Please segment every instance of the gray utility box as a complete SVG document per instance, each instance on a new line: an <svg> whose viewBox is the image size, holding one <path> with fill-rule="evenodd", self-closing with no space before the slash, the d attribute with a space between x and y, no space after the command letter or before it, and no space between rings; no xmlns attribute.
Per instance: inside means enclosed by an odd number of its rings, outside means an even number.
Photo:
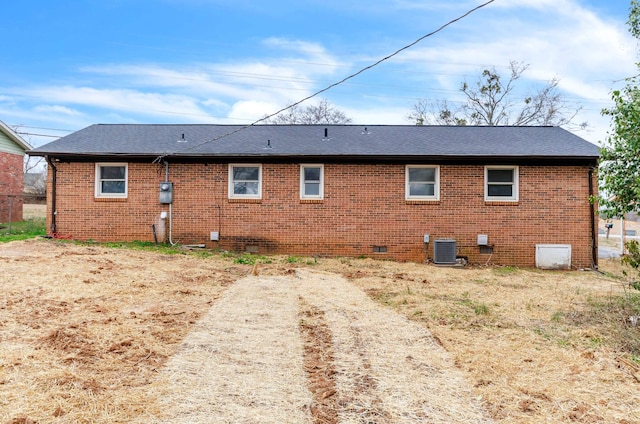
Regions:
<svg viewBox="0 0 640 424"><path fill-rule="evenodd" d="M438 239L434 241L434 264L449 264L451 265L456 264L456 254L457 250L456 245L456 241L452 239Z"/></svg>
<svg viewBox="0 0 640 424"><path fill-rule="evenodd" d="M171 204L172 202L173 184L170 182L161 182L159 188L159 202L162 204Z"/></svg>

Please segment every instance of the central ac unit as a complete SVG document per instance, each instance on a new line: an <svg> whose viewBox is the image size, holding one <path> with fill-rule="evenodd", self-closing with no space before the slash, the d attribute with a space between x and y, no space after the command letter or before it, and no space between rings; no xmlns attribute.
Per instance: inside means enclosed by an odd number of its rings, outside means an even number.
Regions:
<svg viewBox="0 0 640 424"><path fill-rule="evenodd" d="M439 239L434 241L434 264L447 264L452 265L456 264L456 241L452 239Z"/></svg>

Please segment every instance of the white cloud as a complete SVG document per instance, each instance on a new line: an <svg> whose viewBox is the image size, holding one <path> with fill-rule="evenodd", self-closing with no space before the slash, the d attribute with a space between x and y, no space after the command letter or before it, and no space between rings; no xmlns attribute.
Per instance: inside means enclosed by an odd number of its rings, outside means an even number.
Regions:
<svg viewBox="0 0 640 424"><path fill-rule="evenodd" d="M39 105L34 108L34 112L41 114L55 114L71 116L79 116L83 114L79 111L64 106L58 105Z"/></svg>
<svg viewBox="0 0 640 424"><path fill-rule="evenodd" d="M21 93L43 101L54 99L59 103L70 104L132 112L144 115L178 115L198 117L202 118L208 116L206 112L200 108L192 98L180 95L153 93L145 93L133 90L111 89L99 89L88 87L60 86L40 87L25 90Z"/></svg>
<svg viewBox="0 0 640 424"><path fill-rule="evenodd" d="M300 59L304 58L307 62L311 62L314 66L309 66L309 63L302 63L305 73L318 74L330 74L334 72L336 68L345 65L328 53L325 47L318 43L314 43L298 40L293 40L275 37L264 39L263 44L268 47L274 48L278 50L290 51L295 54L289 65L300 63Z"/></svg>
<svg viewBox="0 0 640 424"><path fill-rule="evenodd" d="M426 40L394 59L411 69L406 76L421 88L419 96L434 99L461 99L459 88L462 81L475 82L483 68L494 66L504 74L510 61L515 60L531 65L517 85L522 91L528 91L554 78L560 79L559 87L568 100L585 108L577 118L598 126L585 136L594 142L595 134L605 134L606 121L599 116L601 109L609 104L610 92L616 81L636 73L636 40L628 34L623 22L606 19L572 0L510 0L495 2L469 19L457 23L457 31L445 31L432 38Z"/></svg>
<svg viewBox="0 0 640 424"><path fill-rule="evenodd" d="M553 78L559 78L561 88L569 100L585 106L578 119L598 124L587 137L605 133L599 111L608 101L613 82L635 73L636 42L627 32L623 22L607 20L573 0L501 0L495 2L342 86L323 94L357 123L407 124L406 116L416 98L459 100L461 81L475 81L483 67L493 66L505 72L511 59L531 64L523 76L523 89L530 89ZM35 110L47 119L55 117L82 120L108 119L114 122L199 122L244 123L256 120L335 82L354 70L355 50L362 56L357 65L362 68L380 58L381 45L398 48L408 41L391 34L371 39L368 45L346 46L350 41L348 31L338 32L333 37L335 51L327 49L310 27L305 40L276 37L266 38L244 57L206 62L96 64L84 67L74 76L76 83L3 89L0 105L11 102L15 116L18 104L26 113ZM383 10L400 25L426 23L418 31L428 31L478 4L472 0L457 2L427 2L416 0L372 1L363 13L382 16ZM345 9L362 7L363 2L346 4L331 0L330 6L345 15Z"/></svg>
<svg viewBox="0 0 640 424"><path fill-rule="evenodd" d="M252 100L237 101L232 107L228 115L229 123L237 124L238 123L250 123L262 118L267 115L271 114L280 109L282 107L271 103Z"/></svg>
<svg viewBox="0 0 640 424"><path fill-rule="evenodd" d="M130 87L128 91L118 90L97 90L88 97L94 104L104 107L113 107L114 94L126 101L125 110L135 111L141 103L169 103L187 104L183 113L202 114L203 110L197 110L196 104L217 116L224 114L233 119L239 119L238 110L252 111L256 109L269 113L282 107L294 99L306 97L318 87L317 78L329 78L341 64L329 54L320 44L280 38L268 38L263 44L273 50L287 53L286 57L263 58L258 60L247 59L233 63L203 63L184 66L153 64L122 64L82 67L83 72L118 80L121 86ZM146 89L162 92L180 93L173 96L165 94L159 102L158 95L145 94ZM255 112L249 112L243 119L256 117ZM153 111L159 110L156 106L147 109ZM278 105L267 109L264 105ZM72 92L80 89L74 88Z"/></svg>
<svg viewBox="0 0 640 424"><path fill-rule="evenodd" d="M339 107L347 116L351 118L354 124L361 124L365 125L369 124L402 125L408 125L413 124L406 118L410 110L409 106L399 105L389 105L383 108L378 107L366 108L352 108L348 107L344 108Z"/></svg>

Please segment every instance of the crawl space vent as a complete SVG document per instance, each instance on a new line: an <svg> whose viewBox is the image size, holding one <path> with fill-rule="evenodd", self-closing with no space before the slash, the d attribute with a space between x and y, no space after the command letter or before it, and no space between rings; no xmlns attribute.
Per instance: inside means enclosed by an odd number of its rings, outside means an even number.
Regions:
<svg viewBox="0 0 640 424"><path fill-rule="evenodd" d="M571 244L536 244L536 268L548 269L571 270Z"/></svg>

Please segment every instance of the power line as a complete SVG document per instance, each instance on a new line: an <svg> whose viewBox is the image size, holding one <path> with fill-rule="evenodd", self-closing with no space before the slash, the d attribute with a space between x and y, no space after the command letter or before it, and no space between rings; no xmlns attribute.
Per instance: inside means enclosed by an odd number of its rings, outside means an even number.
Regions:
<svg viewBox="0 0 640 424"><path fill-rule="evenodd" d="M61 136L55 135L40 134L24 132L20 132L16 131L16 133L22 135L35 136L42 137L57 138L61 138Z"/></svg>
<svg viewBox="0 0 640 424"><path fill-rule="evenodd" d="M423 40L440 32L449 26L459 21L474 12L494 2L494 0L490 0L468 11L462 15L450 21L431 32L422 36L411 43L399 49L387 56L334 83L304 98L281 109L276 112L259 119L247 125L212 139L192 146L185 150L191 150L206 144L217 141L223 138L239 132L256 125L298 105L352 79L368 70L373 68L397 55L405 50L409 49ZM158 160L167 155L162 155L157 158Z"/></svg>
<svg viewBox="0 0 640 424"><path fill-rule="evenodd" d="M19 124L18 125L14 125L15 128L27 128L43 130L57 131L64 132L68 132L70 133L75 131L73 130L66 129L62 129L43 127L38 127Z"/></svg>
<svg viewBox="0 0 640 424"><path fill-rule="evenodd" d="M324 81L298 77L274 77L261 74L229 72L215 71L205 71L210 74L258 80L271 80L294 84L317 84L322 83ZM224 84L229 85L242 86L256 88L283 89L290 91L307 91L306 89L287 86L265 85L248 82L235 82L225 81ZM394 84L366 83L349 81L349 84L356 86L367 87L375 87L391 88L415 92L415 87L411 87ZM420 75L443 76L453 76L466 77L466 74L459 74L442 72L408 71L403 70L401 75ZM214 82L207 78L185 77L161 75L165 79L183 80L199 82L214 83ZM604 98L598 99L581 97L575 99L581 101L602 103L611 100L608 98ZM431 92L456 93L460 90L442 89L437 89L431 88L425 91ZM32 128L72 132L72 130L62 130L46 128L29 127L24 128ZM373 97L408 98L406 97L376 95ZM153 110L159 112L170 114L181 114L160 110ZM488 67L485 65L468 65L479 67ZM192 114L195 116L211 116L202 114ZM466 64L453 64L457 66L466 66ZM144 74L153 77L154 73ZM311 62L300 62L312 64ZM409 98L416 98L416 96L412 96Z"/></svg>

